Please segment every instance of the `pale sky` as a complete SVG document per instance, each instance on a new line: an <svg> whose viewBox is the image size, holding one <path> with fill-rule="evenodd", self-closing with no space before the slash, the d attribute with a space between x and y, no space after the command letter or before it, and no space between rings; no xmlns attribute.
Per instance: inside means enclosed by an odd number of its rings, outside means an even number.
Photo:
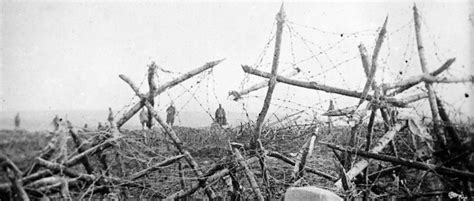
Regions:
<svg viewBox="0 0 474 201"><path fill-rule="evenodd" d="M30 110L64 110L105 109L109 107L119 110L129 103L134 94L117 75L125 74L138 84L143 78L149 64L154 61L163 68L176 72L185 72L211 61L226 58L224 62L214 68L213 76L205 77L196 93L199 104L180 86L174 88L159 98L158 102L167 104L172 97L179 109L191 111L214 110L218 102L232 111L241 111L242 105L227 99L227 91L240 88L245 75L240 64L255 65L269 38L270 32L274 33L275 16L282 2L154 2L142 3L120 2L75 2L71 3L2 1L0 92L0 111ZM365 80L358 53L357 45L363 42L372 53L376 31L382 24L385 16L389 15L388 30L389 34L382 48L380 69L377 74L379 82L396 80L421 73L414 39L412 15L413 1L387 1L382 3L353 1L323 2L291 2L285 2L286 13L292 33L286 26L283 35L280 72L287 70L294 61L306 71L306 75L297 75L295 79L315 81L343 88L348 88L361 91ZM416 3L423 17L423 33L425 40L429 69L434 70L449 58L456 57L456 61L445 76L460 76L472 74L471 47L474 41L470 39L472 26L469 1L422 1ZM348 106L356 104L357 100L279 84L276 89L274 103L298 109L320 103L319 109L327 108L327 101L334 97L338 106ZM454 107L471 114L474 91L471 83L445 86L436 85L439 94ZM261 90L244 101L251 112L259 112L266 90ZM269 70L274 45L272 41L266 52L261 69ZM160 84L177 75L160 72ZM184 86L193 91L197 78L185 82ZM263 79L253 76L249 76L248 86ZM317 54L316 58L303 62L296 62ZM271 106L273 111L285 108ZM141 91L148 90L145 82ZM395 77L401 72L403 76Z"/></svg>

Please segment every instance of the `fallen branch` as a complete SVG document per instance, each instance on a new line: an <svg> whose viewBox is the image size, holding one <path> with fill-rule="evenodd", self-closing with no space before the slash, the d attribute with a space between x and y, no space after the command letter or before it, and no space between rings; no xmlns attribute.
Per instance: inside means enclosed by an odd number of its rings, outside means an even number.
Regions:
<svg viewBox="0 0 474 201"><path fill-rule="evenodd" d="M182 155L179 155L168 158L161 162L143 170L138 172L131 176L131 180L135 180L142 177L151 172L161 168L172 164L185 156L186 155L180 154Z"/></svg>
<svg viewBox="0 0 474 201"><path fill-rule="evenodd" d="M77 149L77 151L79 154L85 151L85 148L81 145L83 144L81 139L80 138L77 134L76 130L72 128L69 128L69 132L71 136L72 137ZM92 174L94 170L92 166L90 164L87 156L85 156L85 157L81 159L81 162L86 170L86 171L88 174Z"/></svg>
<svg viewBox="0 0 474 201"><path fill-rule="evenodd" d="M440 74L447 69L454 63L455 59L456 58L452 58L448 60L447 60L441 67L434 71L429 74L429 75L434 76L436 76ZM410 88L414 86L420 82L416 82L418 83L413 83L403 86L400 88L396 90L389 94L390 96L401 93L402 92L409 89ZM421 83L421 80L420 81Z"/></svg>
<svg viewBox="0 0 474 201"><path fill-rule="evenodd" d="M297 162L295 163L292 175L292 178L290 182L291 183L295 182L300 179L303 175L307 159L307 157L311 156L316 138L317 133L319 132L319 128L316 128L311 137L303 146L300 150L298 155Z"/></svg>
<svg viewBox="0 0 474 201"><path fill-rule="evenodd" d="M237 148L234 149L234 153L236 157L237 162L244 168L244 171L254 193L258 201L263 201L265 200L260 190L257 182L254 175L249 168L248 165L245 160L242 156L240 152Z"/></svg>
<svg viewBox="0 0 474 201"><path fill-rule="evenodd" d="M458 169L449 168L433 165L402 158L398 158L396 157L359 150L352 148L344 148L340 146L329 143L321 143L331 148L336 149L341 151L345 151L364 157L388 162L422 170L434 171L439 174L443 175L456 177L461 178L465 178L474 179L474 174L473 172L457 170Z"/></svg>
<svg viewBox="0 0 474 201"><path fill-rule="evenodd" d="M370 152L373 153L378 153L383 150L388 143L394 138L395 134L401 130L404 126L405 122L401 123L398 123L393 127L381 138L379 140L371 150ZM368 160L362 160L353 165L353 166L346 174L348 179L351 180L356 176L362 172L368 165L369 164ZM337 188L342 188L342 184L340 179L335 184ZM326 144L328 143L320 142L322 144Z"/></svg>
<svg viewBox="0 0 474 201"><path fill-rule="evenodd" d="M2 154L0 154L0 166L7 174L10 180L12 185L12 189L15 191L19 198L19 199L27 201L29 200L29 198L25 191L23 187L23 184L21 178L23 174L19 169L9 158ZM8 169L12 170L13 175L8 174Z"/></svg>
<svg viewBox="0 0 474 201"><path fill-rule="evenodd" d="M335 182L338 178L330 175L326 173L313 169L309 167L305 166L304 171L320 176L331 181ZM296 163L291 159L287 157L280 153L272 151L269 151L267 155L274 158L282 160L282 161L287 163L292 166L294 166Z"/></svg>
<svg viewBox="0 0 474 201"><path fill-rule="evenodd" d="M83 152L75 156L74 156L67 160L68 161L64 163L64 166L69 167L73 166L79 163L82 159L91 154L95 152L99 149L103 150L111 146L112 146L112 142L117 140L119 138L111 138L113 139L109 139L103 142L102 143L90 148Z"/></svg>

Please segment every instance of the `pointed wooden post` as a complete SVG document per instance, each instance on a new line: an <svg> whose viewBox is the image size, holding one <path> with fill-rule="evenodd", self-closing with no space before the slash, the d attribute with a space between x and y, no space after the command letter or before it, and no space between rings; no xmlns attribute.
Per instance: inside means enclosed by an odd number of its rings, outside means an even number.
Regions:
<svg viewBox="0 0 474 201"><path fill-rule="evenodd" d="M441 146L441 148L444 148L446 144L445 143L444 139L439 132L439 123L440 123L438 114L439 114L438 108L437 106L435 92L431 83L427 82L425 82L425 86L428 91L428 99L429 101L432 114L432 117L434 125L434 133L436 137L437 135L437 141ZM420 30L421 28L421 23L419 14L416 5L413 6L414 18L414 22L416 37L417 46L420 62L421 67L424 74L428 74L427 64L425 56L424 46L423 45L423 41Z"/></svg>
<svg viewBox="0 0 474 201"><path fill-rule="evenodd" d="M154 76L156 72L156 66L155 62L152 62L149 66L148 73L148 77L149 91L148 102L152 105L150 106L154 107L154 99L155 95L154 93L156 90L155 76ZM150 130L152 128L153 124L153 117L152 112L148 111L148 119L147 126Z"/></svg>
<svg viewBox="0 0 474 201"><path fill-rule="evenodd" d="M388 20L388 16L387 16L377 38L375 47L373 51L372 57L371 66L369 70L366 69L369 67L364 67L364 71L370 73L365 75L368 77L362 93L362 96L366 96L370 88L375 89L376 87L376 83L374 79L377 68L377 61L378 57L386 32L386 28ZM361 53L363 65L367 64L368 65L369 64L368 60L363 61L369 56L363 55L365 53L364 50L365 49L362 44L361 46L359 46L360 53ZM364 99L365 98L361 98L359 104L359 105L363 103Z"/></svg>
<svg viewBox="0 0 474 201"><path fill-rule="evenodd" d="M148 111L152 112L152 117L161 125L165 132L172 141L175 146L182 155L184 155L184 158L197 177L202 178L203 174L199 167L199 166L195 159L191 155L185 148L182 141L181 141L176 133L171 126L161 119L154 109L151 105L146 98L147 96L142 94L136 86L127 76L123 75L118 76L129 85L135 93L140 99L145 99L144 104L148 110ZM216 195L212 188L206 188L204 189L210 200L214 199Z"/></svg>
<svg viewBox="0 0 474 201"><path fill-rule="evenodd" d="M285 14L283 4L282 5L279 12L276 16L277 23L277 27L275 45L274 55L272 64L271 75L268 86L267 94L266 95L262 109L257 119L256 126L253 138L252 143L255 147L258 145L258 140L260 136L262 129L264 120L269 108L272 96L277 80L277 73L279 61L281 43L283 30L283 25L285 21Z"/></svg>

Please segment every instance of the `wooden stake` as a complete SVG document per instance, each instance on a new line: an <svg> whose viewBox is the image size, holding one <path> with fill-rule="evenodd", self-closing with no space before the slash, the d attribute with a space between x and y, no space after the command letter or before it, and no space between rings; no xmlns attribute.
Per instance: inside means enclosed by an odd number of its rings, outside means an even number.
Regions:
<svg viewBox="0 0 474 201"><path fill-rule="evenodd" d="M398 123L393 127L381 138L379 140L376 145L372 148L370 152L374 153L378 153L384 149L387 144L394 138L395 134L401 130L404 127L405 123ZM347 172L347 177L350 181L354 178L359 174L368 166L369 162L366 160L362 160L358 162ZM342 188L342 184L340 179L335 184L337 188Z"/></svg>
<svg viewBox="0 0 474 201"><path fill-rule="evenodd" d="M282 5L279 12L276 17L277 22L277 26L275 46L274 55L273 59L271 72L268 88L261 112L259 114L256 123L256 127L254 133L253 140L252 144L256 146L258 144L257 141L260 137L263 125L264 120L269 108L272 96L277 80L277 74L279 61L281 41L282 37L283 29L283 25L285 22L285 14L283 4Z"/></svg>
<svg viewBox="0 0 474 201"><path fill-rule="evenodd" d="M309 167L305 166L304 171L317 175L331 181L335 182L338 178L335 177L326 173L313 169ZM280 153L272 151L269 151L267 155L274 158L279 159L286 163L287 163L292 166L293 166L297 163L296 162Z"/></svg>
<svg viewBox="0 0 474 201"><path fill-rule="evenodd" d="M441 66L441 67L434 71L429 74L434 77L440 74L447 69L454 63L455 59L456 58L452 58L448 60ZM389 94L391 96L395 95L396 94L400 93L414 86L419 83L419 82L417 83L412 83L408 85L402 87ZM421 83L421 80L420 81Z"/></svg>
<svg viewBox="0 0 474 201"><path fill-rule="evenodd" d="M358 105L361 105L365 99L362 97L366 96L371 86L374 90L376 88L376 84L374 83L374 79L377 68L377 59L386 33L386 29L388 18L388 16L387 16L377 38L375 47L373 52L372 57L371 67L369 72L370 72L367 76L367 80L363 90L361 99L360 100ZM362 51L360 45L359 48L361 51L361 56L363 53L363 44L362 46ZM367 61L363 61L363 64L368 64L368 62ZM365 56L362 56L362 59L364 59ZM365 70L368 67L364 67Z"/></svg>
<svg viewBox="0 0 474 201"><path fill-rule="evenodd" d="M19 170L19 169L9 158L2 154L0 154L0 166L6 173L8 168L9 169L13 172L13 175L9 175L7 174L12 184L13 189L21 200L28 201L29 201L29 198L25 191L23 187L22 178L23 173Z"/></svg>
<svg viewBox="0 0 474 201"><path fill-rule="evenodd" d="M172 164L178 161L186 155L180 154L182 155L179 155L168 158L161 162L150 167L140 171L136 173L131 176L131 180L135 180L140 178L151 172L159 169L162 167L164 167Z"/></svg>
<svg viewBox="0 0 474 201"><path fill-rule="evenodd" d="M81 145L83 144L81 139L80 138L77 134L77 131L73 128L70 127L69 129L69 133L73 139L73 140L75 144L78 149L77 151L79 154L85 151L85 148ZM86 170L86 171L88 174L92 174L94 170L92 166L90 164L87 156L85 156L82 160L81 158L81 162Z"/></svg>
<svg viewBox="0 0 474 201"><path fill-rule="evenodd" d="M431 83L426 83L425 81L425 86L428 91L428 99L430 103L431 113L432 111L432 117L434 125L434 131L433 129L434 134L437 138L437 142L440 144L442 149L446 146L444 137L439 133L439 122L440 124L438 113L439 115L439 113L436 102L435 92L433 87ZM413 6L414 16L414 21L416 36L417 47L422 71L425 74L429 73L427 68L427 64L424 50L423 41L420 30L421 28L420 15L419 17L418 11L416 5Z"/></svg>
<svg viewBox="0 0 474 201"><path fill-rule="evenodd" d="M366 96L362 96L362 92L348 90L330 86L324 85L314 82L309 82L291 79L281 76L277 75L277 81L283 83L295 86L311 89L342 95L359 99L362 97L366 100L369 101L373 100L374 98L372 95L368 94ZM262 77L270 78L272 74L255 69L248 66L242 66L243 71L247 73ZM391 97L387 97L386 99L388 103L392 104L399 107L403 107L406 106L406 103Z"/></svg>
<svg viewBox="0 0 474 201"><path fill-rule="evenodd" d="M393 163L398 164L409 167L423 170L434 171L439 174L461 178L465 178L474 179L474 173L472 172L459 170L451 168L442 167L430 164L419 162L412 160L401 158L370 152L359 150L352 148L348 149L340 146L328 143L320 142L320 143L325 145L331 148L349 152L360 156L374 159Z"/></svg>
<svg viewBox="0 0 474 201"><path fill-rule="evenodd" d="M196 176L201 177L203 176L202 172L199 170L199 166L195 160L187 150L185 150L182 142L178 137L174 130L173 131L172 127L162 120L148 101L145 98L146 96L142 94L137 90L139 89L133 86L136 86L133 82L124 75L120 75L120 78L130 85L130 86L137 96L142 99L145 99L145 101L144 103L147 108L149 112L151 112L155 120L162 126L165 131L166 134L170 137L173 142L173 143L180 153L184 155L185 159L196 175ZM214 191L210 188L206 188L205 190L207 195L208 195L209 199L214 199L215 195Z"/></svg>
<svg viewBox="0 0 474 201"><path fill-rule="evenodd" d="M297 161L294 166L292 176L290 183L293 183L300 179L303 176L306 163L308 157L310 157L314 148L314 144L316 140L316 136L319 131L319 128L316 128L311 137L303 146L300 150L298 156Z"/></svg>
<svg viewBox="0 0 474 201"><path fill-rule="evenodd" d="M155 81L156 66L154 62L153 61L151 65L149 65L148 74L149 94L148 98L148 102L153 106L154 106L154 96L155 98L154 92L156 91L157 87ZM148 119L147 126L150 130L151 129L153 125L153 121L152 114L151 112L148 112Z"/></svg>
<svg viewBox="0 0 474 201"><path fill-rule="evenodd" d="M257 199L257 200L262 201L264 201L265 200L260 190L257 182L253 173L252 173L245 160L242 156L240 152L236 147L234 150L234 153L236 157L237 162L244 168L244 171L248 180Z"/></svg>

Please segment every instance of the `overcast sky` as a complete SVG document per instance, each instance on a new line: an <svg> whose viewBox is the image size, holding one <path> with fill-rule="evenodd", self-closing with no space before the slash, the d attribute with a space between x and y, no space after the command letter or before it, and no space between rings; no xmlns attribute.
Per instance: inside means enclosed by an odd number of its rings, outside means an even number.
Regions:
<svg viewBox="0 0 474 201"><path fill-rule="evenodd" d="M118 109L129 103L134 93L117 76L124 73L138 84L143 79L148 64L154 61L160 66L174 72L185 72L211 61L226 58L224 62L215 67L213 74L203 79L201 88L196 90L198 103L179 86L160 98L158 102L167 103L171 97L182 110L194 111L214 109L218 101L231 111L241 111L242 105L227 99L227 91L241 88L244 75L240 64L257 65L259 57L275 28L275 15L279 9L280 2L168 2L137 3L123 2L81 2L67 3L45 2L38 3L2 1L0 93L2 111L31 110L67 110L104 109L110 106ZM379 81L388 82L421 73L414 43L412 1L387 1L383 3L350 1L326 2L292 2L285 2L285 9L291 29L284 27L280 72L291 68L291 64L315 55L311 60L298 63L298 67L304 69L306 74L297 76L301 80L313 80L338 87L361 90L365 81L358 53L357 45L363 42L371 53L376 35L385 17L389 16L388 30L389 34L381 52L381 68L377 75ZM473 64L471 60L472 26L469 1L422 1L417 3L423 18L423 25L429 69L436 69L448 58L456 57L456 61L446 76L461 76L471 73ZM327 100L334 98L340 107L358 103L355 99L340 99L336 96L278 84L275 103L295 108L303 108L322 102L318 107L327 108ZM473 89L471 83L436 87L440 95L453 106L471 115ZM265 90L260 90L256 95L245 100L250 111L256 112L260 109ZM272 59L273 43L270 43L260 69L268 70ZM177 75L160 72L160 84ZM193 91L197 78L186 82L183 86ZM262 79L250 75L246 87ZM144 84L142 91L148 90Z"/></svg>

